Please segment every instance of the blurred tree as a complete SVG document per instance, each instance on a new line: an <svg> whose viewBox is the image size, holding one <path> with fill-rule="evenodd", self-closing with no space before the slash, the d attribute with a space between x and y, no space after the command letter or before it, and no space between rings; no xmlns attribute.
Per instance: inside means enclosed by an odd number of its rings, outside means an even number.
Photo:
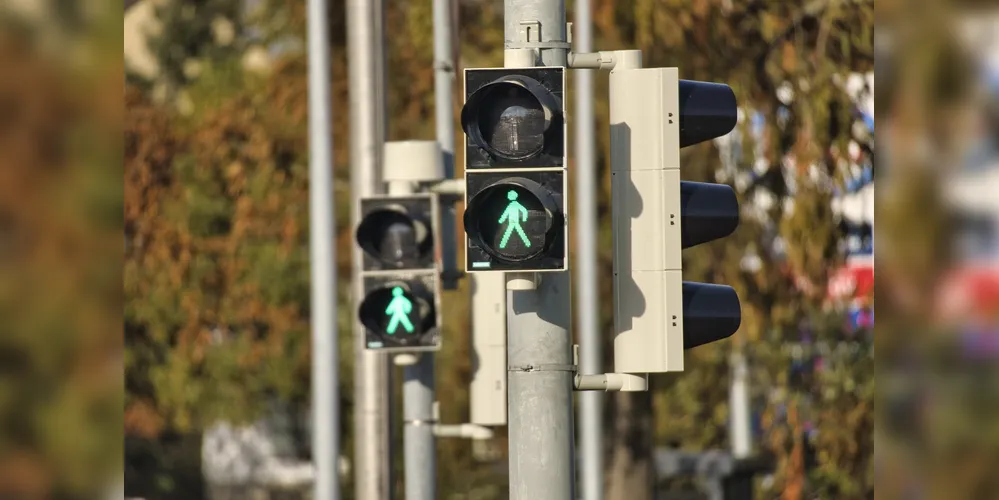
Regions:
<svg viewBox="0 0 999 500"><path fill-rule="evenodd" d="M683 150L684 178L733 183L746 210L735 235L690 251L684 262L686 279L731 284L743 302L743 326L734 340L688 352L688 371L654 378L652 394L614 394L608 406L608 498L636 500L652 497L651 452L655 445L673 441L690 450L726 446L728 360L731 349L743 349L753 361L755 385L787 396L771 406L770 444L782 465L773 489L822 495L834 489L847 499L873 489L863 474L870 462L864 434L870 410L860 381L869 379L866 364L845 365L791 390L784 342L797 340L804 319L823 325L822 302L827 270L837 260L835 228L828 202L833 183L828 151L843 146L849 128L828 126L851 110L828 105L843 99L834 81L851 72L873 69L873 2L810 2L803 5L769 0L755 2L642 0L632 3L599 0L594 7L598 48L642 48L647 66L679 66L684 78L727 82L734 87L745 114L733 172L721 169L717 147L707 144ZM145 437L184 430L195 432L215 418L250 420L272 394L302 402L308 395L308 347L306 111L303 3L266 0L245 16L232 1L197 2L192 25L164 31L156 49L167 76L190 95L192 114L182 117L138 89L130 89L126 160L126 240L127 432ZM386 13L390 139L433 137L432 28L429 3L390 2ZM439 357L438 392L450 395L441 412L446 422L466 421L469 375L467 285L446 295L445 346ZM333 40L334 107L340 267L346 277L352 241L346 188L349 120L342 1L330 5ZM473 67L502 64L502 7L496 2L458 1L459 30L461 65ZM488 467L473 465L468 441L447 440L440 442L439 479L441 497L503 498L505 481ZM598 78L599 151L603 182L599 205L603 319L610 330L611 259L606 78ZM820 470L804 480L805 467L789 467L803 451L803 419L829 423L850 416L850 426L820 424L831 431L813 440ZM237 61L242 48L263 43L277 61L265 77L251 77ZM341 317L345 388L350 388L351 310L344 295ZM184 22L193 11L176 1L163 10L165 26ZM212 22L220 18L233 22L233 41L220 44ZM756 135L749 118L758 111L765 119L765 133ZM796 420L780 417L779 405L791 403ZM794 95L782 102L777 91L787 86ZM348 406L345 453L351 454ZM832 339L840 330L822 326Z"/></svg>
<svg viewBox="0 0 999 500"><path fill-rule="evenodd" d="M651 498L648 483L653 426L650 422L650 408L655 408L655 442L676 442L686 449L702 449L726 446L728 351L735 348L752 352L755 386L785 385L778 373L787 368L787 358L771 356L793 335L801 321L816 313L822 304L827 270L838 261L834 220L828 204L834 180L829 178L826 151L846 144L848 130L833 137L827 133L833 120L842 120L849 109L834 110L829 103L843 98L835 80L852 72L873 70L874 4L866 1L792 3L773 1L758 2L641 0L630 4L600 0L595 4L596 45L603 49L642 48L646 66L678 66L683 78L726 82L733 87L746 118L738 128L743 139L736 172L720 171L718 155L708 143L683 151L684 179L735 183L745 213L735 235L687 252L684 263L686 279L724 283L735 286L743 305L743 326L732 340L688 352L688 368L683 374L658 376L650 394L617 394L612 397L607 432L611 436L608 484L609 499ZM604 269L610 269L609 206L602 206ZM766 120L763 135L754 135L750 119L757 111ZM864 440L864 427L846 428L844 439ZM604 304L611 302L610 275L602 276ZM852 455L827 466L853 471ZM775 488L805 483L784 473ZM607 122L606 108L599 107L602 127ZM869 491L873 483L860 483L857 491ZM779 447L778 456L791 452L793 448ZM743 265L749 257L753 263L749 268Z"/></svg>
<svg viewBox="0 0 999 500"><path fill-rule="evenodd" d="M88 499L105 492L121 468L120 438L122 391L120 373L122 350L120 331L120 235L118 227L122 204L119 180L120 164L121 89L120 68L93 44L80 41L80 54L93 58L92 68L66 67L66 60L47 52L38 41L50 27L39 27L6 18L0 19L0 139L0 291L0 477L0 497ZM90 69L112 70L111 77Z"/></svg>

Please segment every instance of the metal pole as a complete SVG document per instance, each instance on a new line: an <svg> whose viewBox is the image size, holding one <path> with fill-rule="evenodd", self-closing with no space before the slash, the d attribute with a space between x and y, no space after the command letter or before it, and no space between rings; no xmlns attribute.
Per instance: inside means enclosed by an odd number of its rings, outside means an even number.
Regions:
<svg viewBox="0 0 999 500"><path fill-rule="evenodd" d="M455 75L452 26L453 21L450 0L434 0L432 5L434 28L435 112L436 135L443 155L444 175L445 179L454 178L455 127L453 86ZM457 288L456 270L457 262L456 254L457 244L455 210L454 204L449 204L442 208L441 225L442 266L445 273L443 284L446 289Z"/></svg>
<svg viewBox="0 0 999 500"><path fill-rule="evenodd" d="M417 356L416 363L403 366L403 409L404 431L404 475L406 500L436 500L436 453L434 431L436 420L433 409L434 403L434 358L432 353L422 353ZM413 183L406 181L388 181L389 195L407 195L416 191Z"/></svg>
<svg viewBox="0 0 999 500"><path fill-rule="evenodd" d="M730 390L730 439L733 456L738 459L748 458L752 452L752 441L750 417L748 366L746 358L739 347L737 351L732 354L731 362L732 368Z"/></svg>
<svg viewBox="0 0 999 500"><path fill-rule="evenodd" d="M436 500L436 451L433 430L436 423L433 412L434 394L434 357L432 353L423 353L415 364L403 367L405 495L406 500ZM445 179L454 176L454 135L452 85L454 73L452 57L451 16L449 0L433 0L436 121L437 140L441 148ZM446 288L453 288L456 284L453 272L456 260L454 207L443 208L441 224L442 256ZM389 189L394 194L407 194L413 191L413 185L406 183L391 183Z"/></svg>
<svg viewBox="0 0 999 500"><path fill-rule="evenodd" d="M504 0L505 50L528 48L524 46L545 44L545 48L535 48L538 55L535 60L544 66L567 66L568 49L566 27L565 0ZM551 45L564 45L561 47L555 47Z"/></svg>
<svg viewBox="0 0 999 500"><path fill-rule="evenodd" d="M403 393L404 397L404 430L405 496L406 500L436 500L436 453L434 431L435 418L433 414L434 392L434 367L433 354L423 353L415 364L404 367Z"/></svg>
<svg viewBox="0 0 999 500"><path fill-rule="evenodd" d="M376 20L378 0L347 0L347 37L349 69L351 141L350 150L351 172L351 213L352 227L356 227L360 218L360 197L377 193L380 187L379 164L383 146L384 107L380 103L385 97L379 80L384 64L383 53L378 51ZM355 388L356 401L354 415L355 467L355 495L358 500L382 500L391 497L391 445L389 431L389 387L390 379L388 358L383 354L367 351L364 347L364 329L354 314ZM360 248L354 244L353 249L352 289L355 309L363 294L361 275L362 258Z"/></svg>
<svg viewBox="0 0 999 500"><path fill-rule="evenodd" d="M596 141L594 99L594 70L578 69L573 71L575 82L575 129L574 144L576 156L575 177L577 183L573 218L577 221L575 229L578 238L575 260L577 272L576 284L580 353L580 373L585 374L603 374L603 341L599 332L599 310L597 268L598 260L597 237L598 223L596 209L598 170L596 162ZM580 423L580 487L582 500L600 500L604 499L603 472L603 391L584 391L579 396L578 416ZM592 25L590 0L577 0L575 6L575 21L573 25L573 37L574 51L580 53L592 53Z"/></svg>
<svg viewBox="0 0 999 500"><path fill-rule="evenodd" d="M310 154L310 237L312 336L312 443L315 472L314 495L315 500L334 500L340 498L340 489L338 467L340 450L339 373L339 353L337 319L336 233L334 207L330 68L331 64L327 4L325 0L308 0L308 71Z"/></svg>
<svg viewBox="0 0 999 500"><path fill-rule="evenodd" d="M510 499L515 500L574 500L573 421L572 395L573 379L572 339L570 334L571 280L569 272L532 274L507 273L508 390ZM505 0L505 67L532 66L539 62L548 66L567 66L568 47L550 47L567 42L564 0ZM545 48L530 47L540 42Z"/></svg>
<svg viewBox="0 0 999 500"><path fill-rule="evenodd" d="M572 377L571 339L568 328L570 312L568 307L570 284L569 273L545 273L536 289L518 289L517 283L523 279L508 273L508 366L509 451L510 499L515 500L574 500Z"/></svg>

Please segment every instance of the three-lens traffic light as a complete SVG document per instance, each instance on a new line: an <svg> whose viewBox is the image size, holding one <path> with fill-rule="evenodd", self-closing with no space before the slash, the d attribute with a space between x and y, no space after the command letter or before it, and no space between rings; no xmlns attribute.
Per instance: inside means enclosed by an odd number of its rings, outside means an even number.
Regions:
<svg viewBox="0 0 999 500"><path fill-rule="evenodd" d="M729 286L683 281L681 250L729 235L738 226L739 210L734 191L729 186L681 181L680 149L727 134L735 126L737 110L733 91L724 84L679 80L677 68L613 69L610 84L612 210L614 241L615 372L624 373L652 373L684 370L684 350L733 335L742 319L738 297Z"/></svg>
<svg viewBox="0 0 999 500"><path fill-rule="evenodd" d="M566 172L566 138L564 104L564 67L542 67L517 69L468 69L465 73L465 89L466 101L461 113L461 124L466 135L465 154L466 203L464 221L466 236L466 271L558 271L567 269Z"/></svg>
<svg viewBox="0 0 999 500"><path fill-rule="evenodd" d="M361 199L362 218L356 232L356 242L362 248L364 296L358 310L358 316L366 331L366 349L398 351L419 351L440 349L440 301L438 255L436 224L438 213L437 197L430 195L409 195L405 196L383 196Z"/></svg>

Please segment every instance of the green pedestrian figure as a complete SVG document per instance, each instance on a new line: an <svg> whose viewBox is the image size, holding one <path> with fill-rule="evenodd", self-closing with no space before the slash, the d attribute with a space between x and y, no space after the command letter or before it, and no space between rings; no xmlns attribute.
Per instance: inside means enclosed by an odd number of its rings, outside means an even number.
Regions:
<svg viewBox="0 0 999 500"><path fill-rule="evenodd" d="M517 201L518 195L516 191L510 190L506 196L510 202L505 209L498 222L502 224L506 221L508 225L499 245L500 249L505 248L512 233L515 229L525 245L528 249L531 245L527 236L521 226L521 221L526 222L528 215L528 210L521 204Z"/></svg>
<svg viewBox="0 0 999 500"><path fill-rule="evenodd" d="M408 333L413 333L414 328L407 315L412 311L412 303L403 294L403 289L400 287L394 287L392 291L393 297L385 311L386 314L391 316L389 323L386 330L389 335L394 334L400 323Z"/></svg>

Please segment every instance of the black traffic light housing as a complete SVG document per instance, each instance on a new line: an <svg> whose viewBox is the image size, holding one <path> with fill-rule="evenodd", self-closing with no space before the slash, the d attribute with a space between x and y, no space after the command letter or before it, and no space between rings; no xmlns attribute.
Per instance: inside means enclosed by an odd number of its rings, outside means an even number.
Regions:
<svg viewBox="0 0 999 500"><path fill-rule="evenodd" d="M398 196L377 196L361 199L361 220L354 236L362 251L362 268L364 295L358 307L358 318L366 329L366 349L404 352L436 350L440 348L440 293L439 284L440 262L437 227L439 216L439 203L435 194L417 194Z"/></svg>
<svg viewBox="0 0 999 500"><path fill-rule="evenodd" d="M680 181L681 210L681 248L685 249L730 235L739 225L739 206L735 191L730 186L722 184ZM741 323L741 306L735 290L729 286L684 281L682 285L683 293L683 341L685 350L729 337L737 331ZM734 93L728 85L707 82L679 80L680 148L685 147L726 135L735 127L737 120L737 106Z"/></svg>
<svg viewBox="0 0 999 500"><path fill-rule="evenodd" d="M559 271L568 269L567 250L566 123L564 109L565 68L560 67L468 69L465 73L465 103L461 113L461 124L466 135L465 156L466 205L463 219L466 235L466 271Z"/></svg>

